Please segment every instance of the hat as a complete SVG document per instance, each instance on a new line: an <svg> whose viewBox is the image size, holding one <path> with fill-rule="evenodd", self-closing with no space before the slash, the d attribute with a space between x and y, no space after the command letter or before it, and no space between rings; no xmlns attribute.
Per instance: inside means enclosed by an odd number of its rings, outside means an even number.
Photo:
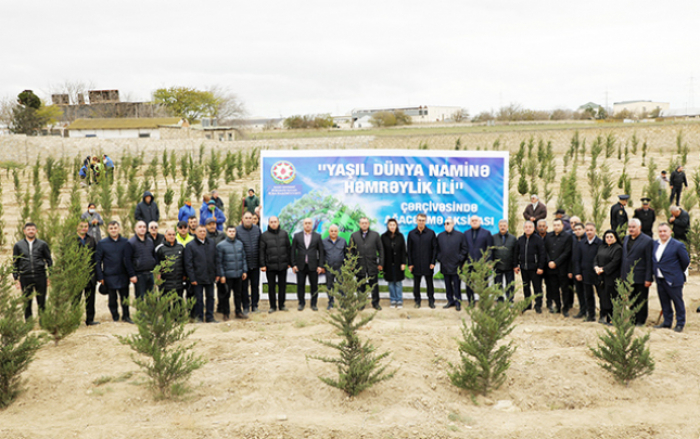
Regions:
<svg viewBox="0 0 700 439"><path fill-rule="evenodd" d="M188 226L188 222L186 221L179 221L177 224L177 228L189 227Z"/></svg>
<svg viewBox="0 0 700 439"><path fill-rule="evenodd" d="M215 205L216 204L214 200L209 200L207 204L211 205Z"/></svg>
<svg viewBox="0 0 700 439"><path fill-rule="evenodd" d="M631 196L624 194L626 195L618 195L619 200L621 200L625 201L629 199L630 197Z"/></svg>
<svg viewBox="0 0 700 439"><path fill-rule="evenodd" d="M667 173L664 169L663 171L662 169L661 174L666 174Z"/></svg>
<svg viewBox="0 0 700 439"><path fill-rule="evenodd" d="M211 223L216 223L216 219L212 217L211 217L206 220L205 225L207 225Z"/></svg>
<svg viewBox="0 0 700 439"><path fill-rule="evenodd" d="M641 198L642 203L645 204L650 204L648 203L652 200L651 199L647 197L642 197L644 198Z"/></svg>
<svg viewBox="0 0 700 439"><path fill-rule="evenodd" d="M555 215L560 214L564 215L566 213L565 209L558 209L557 211L556 209Z"/></svg>

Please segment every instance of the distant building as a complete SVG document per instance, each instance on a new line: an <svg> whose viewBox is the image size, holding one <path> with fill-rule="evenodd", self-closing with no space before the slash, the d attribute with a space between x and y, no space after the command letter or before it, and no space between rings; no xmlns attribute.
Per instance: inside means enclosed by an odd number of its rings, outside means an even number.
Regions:
<svg viewBox="0 0 700 439"><path fill-rule="evenodd" d="M613 103L613 116L625 110L629 111L632 115L641 116L645 116L657 109L661 111L669 109L670 104L666 102L655 102L647 100L639 100L635 101L626 101Z"/></svg>
<svg viewBox="0 0 700 439"><path fill-rule="evenodd" d="M266 130L282 129L284 126L284 118L252 118L250 119L245 119L237 120L235 123L243 129L259 131Z"/></svg>
<svg viewBox="0 0 700 439"><path fill-rule="evenodd" d="M123 138L146 138L161 139L160 127L181 124L180 118L176 117L170 117L168 118L110 118L78 119L74 121L67 127L68 137L75 138L93 137L110 139Z"/></svg>
<svg viewBox="0 0 700 439"><path fill-rule="evenodd" d="M388 108L366 109L353 109L351 113L354 122L365 117L370 117L376 113L383 112L388 112L401 111L411 118L413 123L420 123L439 122L450 121L454 113L462 109L462 107L456 106L419 106L415 107L404 107Z"/></svg>
<svg viewBox="0 0 700 439"><path fill-rule="evenodd" d="M679 119L700 118L700 108L677 108L671 109L662 110L659 116L661 118Z"/></svg>

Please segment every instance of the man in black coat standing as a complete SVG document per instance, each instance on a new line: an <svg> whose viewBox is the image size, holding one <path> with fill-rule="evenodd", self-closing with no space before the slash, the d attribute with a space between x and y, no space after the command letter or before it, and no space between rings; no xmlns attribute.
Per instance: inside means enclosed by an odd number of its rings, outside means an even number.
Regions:
<svg viewBox="0 0 700 439"><path fill-rule="evenodd" d="M471 228L463 233L467 242L468 254L472 261L480 260L483 256L486 260L491 260L490 250L494 243L491 233L481 227L482 222L480 217L473 215L470 219ZM469 303L473 305L475 298L473 290L467 285L466 290Z"/></svg>
<svg viewBox="0 0 700 439"><path fill-rule="evenodd" d="M586 239L584 224L577 220L573 226L572 256L569 265L569 270L568 274L570 281L570 287L576 294L579 305L579 313L573 317L576 318L585 318L587 311L585 291L583 280L576 277L576 265L580 263L579 256L578 247L583 244ZM570 292L568 295L569 303L567 304L569 308L573 305L573 296Z"/></svg>
<svg viewBox="0 0 700 439"><path fill-rule="evenodd" d="M135 271L137 280L134 286L135 298L140 299L148 292L153 290L154 286L154 280L152 272L156 265L154 241L147 235L147 229L145 221L138 221L134 228L135 234L128 241L132 248L132 264Z"/></svg>
<svg viewBox="0 0 700 439"><path fill-rule="evenodd" d="M559 219L553 220L553 227L554 231L548 233L545 243L545 247L547 255L547 264L546 275L548 279L547 284L547 305L551 313L558 313L561 311L564 316L568 318L568 309L562 309L562 298L566 298L566 292L563 290L569 286L567 272L572 249L572 240L571 235L563 231L563 222Z"/></svg>
<svg viewBox="0 0 700 439"><path fill-rule="evenodd" d="M165 230L164 242L156 248L156 256L158 264L163 264L168 260L172 260L169 271L161 271L160 278L163 282L159 289L164 293L168 293L173 290L183 299L185 274L184 259L184 246L176 241L176 229L170 228Z"/></svg>
<svg viewBox="0 0 700 439"><path fill-rule="evenodd" d="M421 296L420 292L421 280L425 276L426 282L427 294L430 308L434 310L435 306L433 276L433 271L435 266L437 254L437 241L436 234L430 228L426 227L427 216L423 213L419 213L416 217L416 227L408 233L407 240L407 261L409 270L413 276L413 291L415 304L415 308L420 308L421 302Z"/></svg>
<svg viewBox="0 0 700 439"><path fill-rule="evenodd" d="M260 271L259 264L259 242L261 234L260 228L253 223L253 215L249 212L244 212L242 219L242 224L236 227L236 237L243 243L245 252L248 271L245 279L242 284L243 293L242 298L243 313L247 315L249 311L258 312ZM250 284L250 296L248 294Z"/></svg>
<svg viewBox="0 0 700 439"><path fill-rule="evenodd" d="M684 184L687 189L688 185L685 172L683 166L678 166L671 174L669 181L671 187L670 202L673 203L674 196L676 199L675 204L680 205L681 194Z"/></svg>
<svg viewBox="0 0 700 439"><path fill-rule="evenodd" d="M195 239L189 242L185 248L185 266L186 272L193 290L196 301L194 309L194 315L197 322L202 322L206 319L206 323L217 323L214 317L214 302L215 298L214 289L214 285L219 279L216 273L218 255L215 241L207 237L207 231L205 226L199 225L196 230L196 235ZM206 315L204 310L206 305ZM204 300L206 296L206 304Z"/></svg>
<svg viewBox="0 0 700 439"><path fill-rule="evenodd" d="M454 218L448 217L445 221L445 231L439 234L437 238L438 246L438 250L437 259L440 263L440 271L444 277L446 289L447 303L443 308L455 307L457 311L461 311L461 284L459 274L459 270L467 257L468 251L467 243L463 233L454 229Z"/></svg>
<svg viewBox="0 0 700 439"><path fill-rule="evenodd" d="M261 235L259 251L260 271L266 273L268 283L269 313L275 312L278 308L281 311L287 311L285 306L287 275L287 271L291 264L291 246L288 233L279 227L279 219L275 216L270 216L268 223L268 229Z"/></svg>
<svg viewBox="0 0 700 439"><path fill-rule="evenodd" d="M94 264L91 268L91 279L81 293L85 297L86 315L86 325L89 326L96 325L100 323L94 320L95 312L95 289L96 285L95 272ZM88 248L90 261L94 261L96 242L93 237L87 234L89 230L89 224L87 220L80 220L77 227L77 238L79 246ZM78 303L80 299L80 294L76 298L76 303Z"/></svg>
<svg viewBox="0 0 700 439"><path fill-rule="evenodd" d="M644 326L648 316L648 299L649 289L653 280L652 263L653 239L641 232L641 223L639 219L633 218L628 225L628 232L623 241L623 247L621 271L621 279L626 281L630 270L633 274L631 298L633 302L632 308L641 304L641 307L635 316L635 322L637 326Z"/></svg>
<svg viewBox="0 0 700 439"><path fill-rule="evenodd" d="M594 260L598 252L598 248L604 243L600 238L596 236L596 228L594 224L590 222L585 224L585 238L576 245L576 254L574 258L574 271L576 280L582 282L584 287L586 322L596 322L595 314L596 310L595 301L596 291L598 287L599 278L594 269Z"/></svg>
<svg viewBox="0 0 700 439"><path fill-rule="evenodd" d="M297 287L298 311L302 311L305 306L305 294L306 280L308 276L311 292L311 307L312 311L317 311L318 289L318 275L323 272L323 267L325 263L324 250L321 235L313 231L313 221L310 217L303 220L303 231L296 233L293 238L292 245L292 256L293 270L297 275Z"/></svg>
<svg viewBox="0 0 700 439"><path fill-rule="evenodd" d="M618 195L619 202L612 206L610 216L611 225L611 229L617 233L619 229L626 229L628 220L628 216L625 210L629 197L629 195Z"/></svg>
<svg viewBox="0 0 700 439"><path fill-rule="evenodd" d="M13 250L13 276L16 282L16 287L22 291L23 296L30 297L32 293L36 293L36 298L40 314L44 309L48 282L46 270L51 267L53 262L48 244L44 241L37 238L37 226L30 222L25 224L23 230L25 238L15 244ZM25 320L29 320L32 316L32 300L27 300L25 308Z"/></svg>
<svg viewBox="0 0 700 439"><path fill-rule="evenodd" d="M361 280L367 278L368 282L361 287L362 291L365 292L368 285L372 288L372 306L377 310L381 310L378 283L378 272L383 270L384 260L384 248L378 233L369 229L370 223L368 218L364 217L359 220L360 230L352 234L350 240L350 245L354 254L358 256L358 270L357 278Z"/></svg>
<svg viewBox="0 0 700 439"><path fill-rule="evenodd" d="M157 204L154 200L153 194L149 191L145 191L143 197L142 201L137 205L134 215L136 221L143 221L147 224L153 221L158 222L160 217L159 216L159 209Z"/></svg>
<svg viewBox="0 0 700 439"><path fill-rule="evenodd" d="M539 234L535 233L535 224L531 221L526 221L523 226L524 234L518 238L518 253L517 266L514 271L521 274L523 286L523 292L526 299L531 296L531 285L535 296L535 309L538 314L542 312L542 279L544 272L546 260L546 253L543 241ZM532 304L529 304L527 309L532 309Z"/></svg>
<svg viewBox="0 0 700 439"><path fill-rule="evenodd" d="M107 288L108 296L108 304L112 317L115 322L120 320L118 299L121 301L122 312L121 321L134 324L130 317L129 307L125 302L129 297L129 282L136 284L137 278L132 263L132 248L127 239L120 235L120 224L116 221L108 222L108 236L97 243L95 258L95 264L97 281Z"/></svg>
<svg viewBox="0 0 700 439"><path fill-rule="evenodd" d="M499 232L492 235L494 246L492 252L492 258L496 261L494 282L502 288L505 294L506 300L513 301L515 289L515 278L514 269L517 265L518 257L518 243L517 238L508 232L508 221L504 219L499 221Z"/></svg>
<svg viewBox="0 0 700 439"><path fill-rule="evenodd" d="M633 217L639 219L641 223L642 234L643 233L650 237L653 237L653 227L656 217L654 209L650 208L650 198L646 197L641 198L642 207L635 210Z"/></svg>
<svg viewBox="0 0 700 439"><path fill-rule="evenodd" d="M688 212L678 206L671 206L670 210L671 212L671 216L669 219L669 223L671 224L673 232L673 238L683 242L687 242L687 232L690 227L690 217Z"/></svg>

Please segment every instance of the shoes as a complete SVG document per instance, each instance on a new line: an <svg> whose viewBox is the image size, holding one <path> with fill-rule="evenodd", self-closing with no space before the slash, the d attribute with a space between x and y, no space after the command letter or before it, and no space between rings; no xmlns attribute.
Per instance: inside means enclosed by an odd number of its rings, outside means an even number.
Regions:
<svg viewBox="0 0 700 439"><path fill-rule="evenodd" d="M278 310L274 307L272 307L268 310L268 314L269 312L270 314L275 312Z"/></svg>
<svg viewBox="0 0 700 439"><path fill-rule="evenodd" d="M671 329L671 326L667 326L662 324L663 325L656 325L652 328L657 329Z"/></svg>
<svg viewBox="0 0 700 439"><path fill-rule="evenodd" d="M249 307L248 307L244 307L243 309L243 313L247 315L248 313L249 315L250 309Z"/></svg>
<svg viewBox="0 0 700 439"><path fill-rule="evenodd" d="M396 308L396 302L393 302L393 300L390 304L390 308Z"/></svg>
<svg viewBox="0 0 700 439"><path fill-rule="evenodd" d="M609 326L612 326L612 324L607 321L606 317L600 317L600 320L599 318L598 323Z"/></svg>
<svg viewBox="0 0 700 439"><path fill-rule="evenodd" d="M123 318L122 321L129 324L134 324L134 322L129 318Z"/></svg>
<svg viewBox="0 0 700 439"><path fill-rule="evenodd" d="M557 314L559 313L559 309L555 306L549 308L549 312L553 314Z"/></svg>
<svg viewBox="0 0 700 439"><path fill-rule="evenodd" d="M683 332L683 328L685 327L681 326L676 326L673 330L678 333L679 333Z"/></svg>
<svg viewBox="0 0 700 439"><path fill-rule="evenodd" d="M333 305L332 304L328 304L327 309L329 311L333 309Z"/></svg>
<svg viewBox="0 0 700 439"><path fill-rule="evenodd" d="M564 310L563 309L562 314L565 318L568 318L569 317L569 313L568 310Z"/></svg>
<svg viewBox="0 0 700 439"><path fill-rule="evenodd" d="M86 326L93 326L98 325L101 323L97 321L92 321L90 322L86 322Z"/></svg>
<svg viewBox="0 0 700 439"><path fill-rule="evenodd" d="M456 311L461 311L461 303L456 301L455 306Z"/></svg>
<svg viewBox="0 0 700 439"><path fill-rule="evenodd" d="M243 313L236 313L235 316L236 319L247 319L249 318L248 315L247 315Z"/></svg>
<svg viewBox="0 0 700 439"><path fill-rule="evenodd" d="M318 311L318 307L315 305L311 305L311 310L314 311Z"/></svg>
<svg viewBox="0 0 700 439"><path fill-rule="evenodd" d="M646 325L643 323L636 323L635 326L638 327L643 327Z"/></svg>
<svg viewBox="0 0 700 439"><path fill-rule="evenodd" d="M285 312L289 310L284 306L280 306L279 309L281 311L285 311Z"/></svg>
<svg viewBox="0 0 700 439"><path fill-rule="evenodd" d="M421 304L419 303L415 303L414 306L414 308L419 309L421 306Z"/></svg>
<svg viewBox="0 0 700 439"><path fill-rule="evenodd" d="M585 320L585 322L594 322L596 321L595 316L587 316Z"/></svg>
<svg viewBox="0 0 700 439"><path fill-rule="evenodd" d="M205 322L210 323L219 323L219 321L215 319L209 319Z"/></svg>
<svg viewBox="0 0 700 439"><path fill-rule="evenodd" d="M542 308L540 307L535 307L535 310L537 314L541 314L542 312Z"/></svg>
<svg viewBox="0 0 700 439"><path fill-rule="evenodd" d="M586 314L584 312L580 312L574 316L573 317L573 318L578 319L580 319L586 317Z"/></svg>
<svg viewBox="0 0 700 439"><path fill-rule="evenodd" d="M454 302L448 302L447 304L443 306L443 309L448 309L452 307L456 306Z"/></svg>
<svg viewBox="0 0 700 439"><path fill-rule="evenodd" d="M434 303L429 303L429 307L432 309L435 309L436 307Z"/></svg>
<svg viewBox="0 0 700 439"><path fill-rule="evenodd" d="M230 320L230 318L229 314L224 314L223 317L223 321L225 322Z"/></svg>
<svg viewBox="0 0 700 439"><path fill-rule="evenodd" d="M252 308L252 312L254 313L258 313L260 312L257 306L253 306Z"/></svg>
<svg viewBox="0 0 700 439"><path fill-rule="evenodd" d="M403 303L398 303L396 306L397 309L403 309Z"/></svg>
<svg viewBox="0 0 700 439"><path fill-rule="evenodd" d="M374 305L373 304L373 308L378 311L382 310L382 307L378 304Z"/></svg>
<svg viewBox="0 0 700 439"><path fill-rule="evenodd" d="M203 323L203 320L201 318L197 318L196 320L195 318L195 323Z"/></svg>
<svg viewBox="0 0 700 439"><path fill-rule="evenodd" d="M303 311L305 307L305 305L298 305L298 311Z"/></svg>

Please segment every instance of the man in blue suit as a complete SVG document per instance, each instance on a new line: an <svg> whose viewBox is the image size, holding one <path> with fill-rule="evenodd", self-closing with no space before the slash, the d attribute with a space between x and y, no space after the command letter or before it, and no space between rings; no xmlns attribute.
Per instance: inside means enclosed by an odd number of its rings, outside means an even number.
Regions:
<svg viewBox="0 0 700 439"><path fill-rule="evenodd" d="M673 331L682 332L685 324L686 312L683 300L683 285L685 281L685 272L689 265L690 261L685 245L681 242L671 237L671 229L668 223L660 223L659 228L659 240L655 241L652 259L653 274L656 278L659 299L661 303L664 320L662 324L654 328L671 328L673 321L673 308L675 308L676 318L676 325Z"/></svg>
<svg viewBox="0 0 700 439"><path fill-rule="evenodd" d="M653 280L652 275L652 256L654 245L653 239L642 232L642 225L640 219L634 218L628 221L628 232L623 241L623 250L621 270L621 279L626 280L629 272L633 270L633 276L631 297L633 301L633 307L639 306L640 302L642 304L635 316L635 322L637 326L644 326L648 316L648 292Z"/></svg>
<svg viewBox="0 0 700 439"><path fill-rule="evenodd" d="M482 258L482 251L486 261L490 259L490 250L494 243L491 233L481 227L481 218L475 215L473 215L470 219L471 228L464 233L464 236L467 242L467 247L469 250L468 255L471 260L476 261ZM474 304L474 293L468 284L466 289L468 300L470 304Z"/></svg>

